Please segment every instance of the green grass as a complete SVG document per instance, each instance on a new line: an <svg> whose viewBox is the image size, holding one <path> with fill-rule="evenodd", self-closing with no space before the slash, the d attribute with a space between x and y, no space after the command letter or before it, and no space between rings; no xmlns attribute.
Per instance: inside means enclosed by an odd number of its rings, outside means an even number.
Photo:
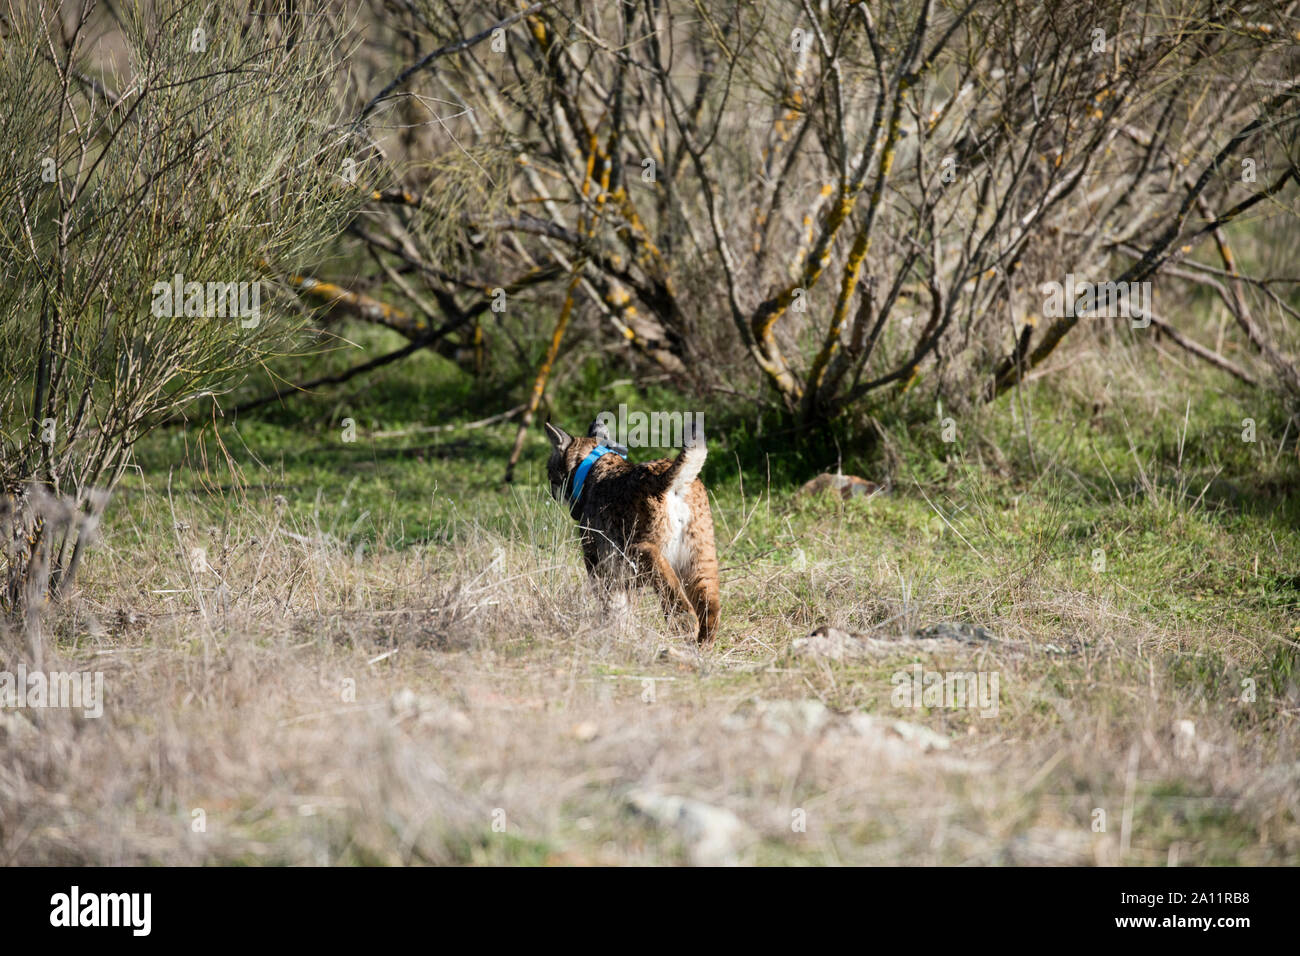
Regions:
<svg viewBox="0 0 1300 956"><path fill-rule="evenodd" d="M211 807L214 837L181 844L142 842L126 856L147 861L524 864L683 862L692 858L681 838L626 809L628 788L652 786L734 808L751 831L744 858L755 863L914 862L1300 863L1293 771L1300 706L1300 517L1295 444L1278 451L1286 413L1253 393L1162 366L1103 381L1088 365L1064 368L987 407L955 414L958 441L942 442L935 400L911 392L879 405L873 442L841 422L830 438L760 435L752 406L709 407L707 468L724 582L721 635L700 655L644 601L630 627L616 626L584 590L572 523L543 487L546 440L533 428L513 486L501 483L515 425L427 432L417 429L471 422L518 403L523 382L481 395L443 359L421 356L319 395L299 396L234 426L160 430L144 440L105 520L105 548L86 566L83 601L57 627L59 653L115 663L120 705L107 719L115 757L101 787L68 782L71 811L49 810L54 834L116 812L95 802L103 785L130 796L143 828L166 832L198 805ZM891 706L891 676L915 663L934 671L997 671L999 713ZM562 362L550 413L575 430L601 408L691 409L690 401L660 389L602 388L598 365ZM847 730L857 713L921 724L952 742L945 755L902 755ZM823 625L898 643L866 658L835 661L797 654L794 641ZM802 497L798 485L841 458L845 471L892 484L890 493L868 501ZM796 700L823 705L831 723L816 734L774 732L753 714L760 702ZM980 624L999 638L994 646L906 643L918 629L941 621ZM407 687L428 703L428 719L406 717L389 698ZM173 735L187 757L158 765L149 735ZM47 860L70 858L62 842L35 837L27 851ZM1196 757L1179 756L1175 722L1195 724ZM216 576L186 569L192 549L204 548ZM356 675L356 703L338 704L340 676ZM791 806L807 808L808 832L790 832ZM86 765L102 759L90 739L76 739ZM1240 420L1255 419L1259 442L1242 442ZM507 830L492 830L494 809L508 809ZM1111 821L1103 834L1090 827L1096 809ZM355 419L356 442L343 441L343 419ZM142 624L104 626L131 611ZM1133 359L1120 345L1111 367ZM660 696L642 699L647 677Z"/></svg>
<svg viewBox="0 0 1300 956"><path fill-rule="evenodd" d="M724 636L778 620L795 629L818 624L818 607L882 557L895 565L900 587L929 617L973 622L1020 615L1038 594L1070 592L1169 631L1188 629L1284 639L1258 654L1260 683L1276 693L1294 683L1295 643L1300 636L1300 500L1288 493L1296 474L1294 449L1276 454L1285 414L1252 393L1201 389L1193 406L1158 395L1115 396L1100 414L1090 399L1039 385L972 414L958 429L970 438L944 444L936 422L914 421L906 400L896 410L901 452L890 496L871 500L802 499L794 494L820 449L789 443L779 482L770 480L771 454L757 455L744 419L727 408L709 431L710 457L703 476L713 497L721 560L730 587ZM567 516L548 507L540 482L547 446L538 428L530 432L514 487L501 481L515 425L375 439L374 433L456 423L429 417L429 408L461 408L464 422L508 404L476 405L462 375L438 357L423 356L327 395L294 398L265 417L196 438L192 429L157 432L137 449L138 470L120 489L112 522L146 529L156 523L166 488L219 527L232 499L262 506L283 495L290 519L326 534L347 552L455 549L482 536L568 545ZM1176 683L1218 693L1226 680L1213 648L1193 642L1166 662ZM591 413L590 403L575 399L592 385L584 367L555 401L557 420L576 429ZM612 391L608 407L690 408L689 400L658 391L647 401L624 384ZM1026 629L1069 643L1068 623L1049 610L1028 615ZM772 569L807 568L776 591L744 586ZM879 478L880 456L848 456L867 478ZM1242 442L1240 423L1253 410L1261 442ZM850 616L840 625L867 631L885 620ZM356 441L344 442L341 420L356 420ZM1029 408L1033 451L1023 426Z"/></svg>

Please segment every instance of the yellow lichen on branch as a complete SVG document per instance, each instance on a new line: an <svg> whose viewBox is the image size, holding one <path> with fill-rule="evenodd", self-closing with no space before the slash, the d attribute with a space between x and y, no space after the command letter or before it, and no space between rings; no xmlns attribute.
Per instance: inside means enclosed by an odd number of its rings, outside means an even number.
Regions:
<svg viewBox="0 0 1300 956"><path fill-rule="evenodd" d="M536 376L527 406L522 417L513 448L508 460L504 481L512 482L514 469L520 457L528 429L531 425L545 389L572 312L576 290L580 281L580 267L576 266L567 290L565 299L545 356Z"/></svg>
<svg viewBox="0 0 1300 956"><path fill-rule="evenodd" d="M906 82L900 84L896 94L878 170L865 220L857 232L845 263L838 296L825 339L810 369L804 394L805 405L815 400L831 360L839 346L852 297L860 278L862 265L871 245L871 227L883 196L884 186L892 169L901 125L901 102Z"/></svg>
<svg viewBox="0 0 1300 956"><path fill-rule="evenodd" d="M396 307L329 282L297 274L285 276L284 281L305 297L315 300L329 309L339 309L353 315L390 328L411 339L418 338L428 332L429 327L427 322Z"/></svg>

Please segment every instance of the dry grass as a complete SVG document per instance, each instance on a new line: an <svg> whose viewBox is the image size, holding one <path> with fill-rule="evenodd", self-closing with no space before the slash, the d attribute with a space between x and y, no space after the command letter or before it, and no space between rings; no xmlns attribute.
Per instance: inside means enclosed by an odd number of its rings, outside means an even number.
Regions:
<svg viewBox="0 0 1300 956"><path fill-rule="evenodd" d="M885 550L858 558L846 546L888 499L852 512L776 503L774 521L802 517L808 564L796 569L785 556L744 562L724 583L725 630L716 647L698 652L644 601L629 617L612 618L586 590L576 551L547 501L524 494L513 501L515 534L453 548L352 553L315 527L286 520L271 502L226 510L221 531L206 528L214 512L178 504L172 548L111 543L91 565L81 594L58 620L47 665L105 672L106 714L96 721L56 710L0 711L0 863L658 863L688 861L848 863L1293 863L1300 859L1295 701L1262 698L1253 706L1211 694L1178 676L1171 662L1213 646L1219 666L1257 674L1268 646L1259 634L1145 623L1118 590L1082 589L1044 567L993 567L973 580L964 566L919 572ZM1001 709L992 720L955 710L892 709L890 675L917 659L929 669L998 671ZM791 645L820 622L874 635L866 656L841 662L794 653ZM993 646L901 640L919 625L971 613L1001 639ZM736 818L658 814L644 793L689 797ZM937 732L943 741L903 738L886 723L898 718ZM1195 741L1182 746L1173 734L1176 720L1194 720ZM728 538L735 543L744 515L735 509ZM1094 809L1106 810L1105 832L1093 832Z"/></svg>

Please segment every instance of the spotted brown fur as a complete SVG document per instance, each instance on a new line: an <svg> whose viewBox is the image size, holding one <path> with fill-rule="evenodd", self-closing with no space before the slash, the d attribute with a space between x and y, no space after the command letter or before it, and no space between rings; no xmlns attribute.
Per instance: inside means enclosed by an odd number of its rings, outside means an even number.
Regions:
<svg viewBox="0 0 1300 956"><path fill-rule="evenodd" d="M568 501L576 470L585 457L600 444L612 444L602 424L596 422L585 437L576 437L547 422L545 428L552 447L547 469L553 497L568 506L579 527L582 552L589 576L615 587L648 583L654 585L669 619L676 612L688 618L699 642L711 641L716 634L719 612L719 580L712 519L706 489L697 476L708 452L697 423L678 457L633 464L616 454L605 454L592 465L576 502Z"/></svg>

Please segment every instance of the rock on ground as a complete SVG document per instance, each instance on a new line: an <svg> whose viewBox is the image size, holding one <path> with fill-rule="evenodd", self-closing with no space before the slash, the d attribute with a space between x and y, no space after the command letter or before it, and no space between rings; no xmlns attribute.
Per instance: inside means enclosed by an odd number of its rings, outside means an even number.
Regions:
<svg viewBox="0 0 1300 956"><path fill-rule="evenodd" d="M751 837L749 828L731 811L686 797L662 794L649 790L634 790L627 795L628 802L633 808L656 822L659 826L675 831L685 845L692 864L698 866L736 866L739 850Z"/></svg>

